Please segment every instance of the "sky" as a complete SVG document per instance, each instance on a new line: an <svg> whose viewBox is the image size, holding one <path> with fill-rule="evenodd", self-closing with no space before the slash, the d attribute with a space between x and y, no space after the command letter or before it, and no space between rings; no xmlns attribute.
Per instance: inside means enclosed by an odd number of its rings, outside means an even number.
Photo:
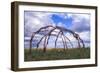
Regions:
<svg viewBox="0 0 100 73"><path fill-rule="evenodd" d="M41 11L43 12L33 11L24 11L24 46L25 48L29 48L29 41L33 32L35 32L41 28L42 27L46 26L51 25L55 27L56 26L64 27L65 28L73 31L78 34L79 34L80 38L84 41L86 47L90 47L90 14L83 13L79 13L65 12L45 12ZM71 41L73 43L74 47L77 47L77 41L75 39L72 35L68 33L64 33ZM33 43L33 48L37 47L36 46L36 44L40 39L40 38L44 36L41 34L37 34L33 40L32 45ZM54 42L56 38L55 36L51 36L49 40L49 44L48 44L47 48L54 48ZM59 48L63 48L63 44L61 38L61 36L59 36L57 43L57 47ZM43 39L39 46L41 48L43 48ZM69 41L68 43L69 47L70 47ZM54 33L52 34L58 34L56 33L52 32ZM57 31L59 30L54 30Z"/></svg>

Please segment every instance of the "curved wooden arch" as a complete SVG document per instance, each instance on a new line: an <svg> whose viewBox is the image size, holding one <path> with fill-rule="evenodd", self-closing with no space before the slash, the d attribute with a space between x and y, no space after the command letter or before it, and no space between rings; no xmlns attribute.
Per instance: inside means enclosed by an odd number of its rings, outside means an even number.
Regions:
<svg viewBox="0 0 100 73"><path fill-rule="evenodd" d="M72 31L63 27L55 26L55 27L50 25L48 26L46 26L41 28L37 31L32 33L32 35L30 41L30 48L29 52L31 55L32 51L32 40L33 40L35 35L38 34L40 33L38 32L42 32L45 33L47 28L48 30L51 26L52 30L51 28L50 31L42 37L36 45L37 45L37 49L39 46L39 45L44 38L43 52L46 52L46 47L47 49L48 42L50 38L51 35L52 37L52 31L53 33L56 29L59 30L58 34L55 35L56 38L55 43L55 49L56 47L57 41L59 37L60 34L62 37L62 41L64 48L64 49L68 48L66 40L68 40L70 43L71 47L73 47L73 44L72 44L70 39L66 36L65 37L64 32L67 32L72 34L74 38L78 41L78 48L79 48L83 47L84 49L85 45L83 41L79 36L79 35ZM82 47L81 45L82 43Z"/></svg>

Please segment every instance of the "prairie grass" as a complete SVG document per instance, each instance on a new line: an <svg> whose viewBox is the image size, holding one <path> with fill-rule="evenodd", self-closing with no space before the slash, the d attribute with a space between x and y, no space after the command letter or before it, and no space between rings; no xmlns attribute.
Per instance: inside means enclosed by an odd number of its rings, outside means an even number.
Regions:
<svg viewBox="0 0 100 73"><path fill-rule="evenodd" d="M90 48L81 48L67 49L65 50L61 48L57 49L59 48L55 49L49 49L44 53L42 49L32 49L32 54L30 57L29 50L30 49L25 49L24 52L24 61L36 61L49 60L58 60L71 59L83 59L90 58Z"/></svg>

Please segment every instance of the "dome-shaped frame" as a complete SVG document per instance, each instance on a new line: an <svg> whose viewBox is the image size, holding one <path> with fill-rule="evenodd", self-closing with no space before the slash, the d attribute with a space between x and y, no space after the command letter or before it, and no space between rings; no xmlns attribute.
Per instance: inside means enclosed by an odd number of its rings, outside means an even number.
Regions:
<svg viewBox="0 0 100 73"><path fill-rule="evenodd" d="M40 33L41 32L46 33L39 41L37 44L36 44L38 49L39 45L44 38L44 42L43 40L44 43L43 48L43 52L46 52L46 47L47 49L48 42L50 38L51 35L52 37L52 35L56 37L55 44L55 49L56 47L57 41L60 34L62 37L62 41L64 49L64 51L67 47L68 48L66 40L68 40L70 43L71 47L73 47L73 44L72 44L70 39L66 36L65 37L64 32L66 32L72 34L74 38L78 41L78 48L84 48L85 46L84 42L83 41L78 34L70 30L63 27L57 26L53 27L55 26L48 25L50 26L41 27L38 31L32 33L32 35L30 41L30 48L29 52L31 55L32 51L32 42L36 34ZM56 34L50 34L56 30L56 29L60 31L55 35ZM46 32L48 30L45 30L50 28L53 28L51 29L50 30L47 34ZM82 45L81 46L81 44L82 44Z"/></svg>

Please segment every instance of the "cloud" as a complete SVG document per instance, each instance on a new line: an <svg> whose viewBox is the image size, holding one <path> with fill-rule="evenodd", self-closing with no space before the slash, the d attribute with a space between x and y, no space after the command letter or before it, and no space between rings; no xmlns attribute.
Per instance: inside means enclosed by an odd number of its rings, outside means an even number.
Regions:
<svg viewBox="0 0 100 73"><path fill-rule="evenodd" d="M83 39L85 41L89 41L90 39L90 31L87 31L83 32L79 33L79 34L82 40Z"/></svg>
<svg viewBox="0 0 100 73"><path fill-rule="evenodd" d="M55 25L51 19L50 16L52 15L50 13L40 12L32 12L26 11L25 14L25 28L24 26L25 30L25 35L28 36L26 35L30 36L32 33L33 32L37 31L39 28L49 25L51 25L55 26Z"/></svg>
<svg viewBox="0 0 100 73"><path fill-rule="evenodd" d="M71 30L78 32L90 31L90 15L86 14L75 14L71 16L73 17L71 18L73 18Z"/></svg>

